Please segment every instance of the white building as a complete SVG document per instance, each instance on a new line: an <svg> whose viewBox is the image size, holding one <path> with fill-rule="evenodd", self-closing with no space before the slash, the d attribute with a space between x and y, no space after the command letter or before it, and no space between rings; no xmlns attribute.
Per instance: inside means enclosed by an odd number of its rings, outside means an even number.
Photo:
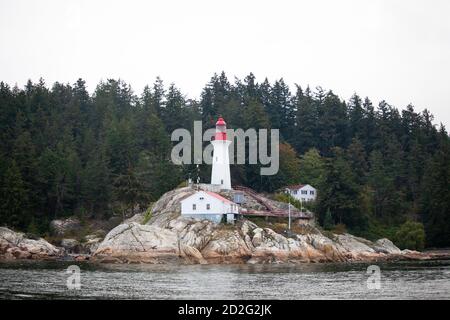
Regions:
<svg viewBox="0 0 450 320"><path fill-rule="evenodd" d="M231 141L227 140L226 128L226 124L223 118L220 117L216 123L216 131L214 139L212 142L213 148L212 170L211 177L211 184L217 186L221 189L231 190L230 164L229 157L229 146L231 143Z"/></svg>
<svg viewBox="0 0 450 320"><path fill-rule="evenodd" d="M224 217L228 223L234 223L235 217L240 212L237 204L223 197L216 193L209 191L199 191L181 201L181 212L182 216L195 218L201 220L206 219L216 223L220 223Z"/></svg>
<svg viewBox="0 0 450 320"><path fill-rule="evenodd" d="M291 196L300 201L304 202L311 201L315 201L317 196L317 191L315 188L308 184L304 185L300 184L298 185L294 185L286 187L286 189L289 193Z"/></svg>

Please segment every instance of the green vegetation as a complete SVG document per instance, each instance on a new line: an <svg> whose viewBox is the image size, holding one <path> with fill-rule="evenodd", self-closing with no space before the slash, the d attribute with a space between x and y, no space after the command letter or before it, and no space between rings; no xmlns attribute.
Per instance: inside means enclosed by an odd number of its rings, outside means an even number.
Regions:
<svg viewBox="0 0 450 320"><path fill-rule="evenodd" d="M345 224L338 224L334 226L333 227L331 231L336 234L343 234L347 233L347 229Z"/></svg>
<svg viewBox="0 0 450 320"><path fill-rule="evenodd" d="M273 197L273 199L280 202L289 203L294 207L300 210L302 209L302 205L301 202L290 195L286 193L276 193ZM304 206L303 204L303 208L305 208Z"/></svg>
<svg viewBox="0 0 450 320"><path fill-rule="evenodd" d="M165 86L160 78L137 95L124 81L110 80L99 83L92 94L88 93L84 81L80 79L73 84L54 83L50 88L41 80L36 83L28 82L24 88L10 87L2 81L0 90L0 223L21 230L45 234L52 219L79 214L83 218L105 219L143 208L190 177L205 182L209 181L211 168L207 164L176 166L170 160L171 144L170 135L175 128L184 128L192 132L194 120L201 120L204 129L211 128L220 114L225 118L229 128L280 128L280 171L274 176L259 175L261 165L232 165L231 170L233 183L249 186L258 191L272 193L286 185L294 183L308 183L319 189L318 200L312 210L317 213L320 224L331 230L341 223L351 233L373 237L389 235L391 239L405 222L411 220L423 223L426 236L425 246L450 246L450 140L446 128L433 126L433 117L427 109L419 113L410 105L400 111L382 100L376 108L368 98L362 99L356 94L344 102L333 91L296 87L293 93L283 79L258 83L253 74L231 83L224 72L213 76L203 89L198 100L189 99L174 85Z"/></svg>
<svg viewBox="0 0 450 320"><path fill-rule="evenodd" d="M294 207L300 210L306 211L307 210L314 212L316 208L316 203L311 201L310 202L306 202L300 203L302 202L288 194L283 192L284 193L276 193L271 197L275 200L280 202L289 203Z"/></svg>
<svg viewBox="0 0 450 320"><path fill-rule="evenodd" d="M400 227L396 234L394 239L396 244L402 249L421 250L424 248L425 240L425 233L423 224L416 222L411 221L407 221L402 225Z"/></svg>
<svg viewBox="0 0 450 320"><path fill-rule="evenodd" d="M152 216L152 206L149 206L145 212L143 222L142 220L142 224L147 224L150 220Z"/></svg>
<svg viewBox="0 0 450 320"><path fill-rule="evenodd" d="M334 223L330 209L328 208L325 214L323 222L323 228L326 230L330 230L334 227Z"/></svg>

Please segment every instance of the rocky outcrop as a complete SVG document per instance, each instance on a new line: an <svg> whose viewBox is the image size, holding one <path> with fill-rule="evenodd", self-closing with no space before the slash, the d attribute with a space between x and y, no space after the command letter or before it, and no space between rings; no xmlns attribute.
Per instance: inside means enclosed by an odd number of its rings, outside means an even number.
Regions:
<svg viewBox="0 0 450 320"><path fill-rule="evenodd" d="M350 235L334 235L338 240L334 241L319 232L306 235L294 235L287 237L268 228L261 228L247 220L240 221L238 225L234 227L216 225L208 220L200 221L179 217L170 221L166 228L152 225L141 225L137 223L123 224L117 227L110 232L94 254L93 258L103 262L152 263L165 263L172 262L185 264L200 263L220 264L227 263L262 263L335 262L385 259L389 250L399 252L393 244L384 241L373 243L366 240L359 242L357 237Z"/></svg>
<svg viewBox="0 0 450 320"><path fill-rule="evenodd" d="M93 254L98 248L103 239L103 237L101 237L97 234L93 234L91 235L87 235L85 238L86 241L82 244L83 251L89 254Z"/></svg>
<svg viewBox="0 0 450 320"><path fill-rule="evenodd" d="M150 263L230 263L277 263L367 261L420 255L420 253L403 252L387 239L383 239L373 242L348 234L331 234L327 237L314 227L308 226L309 231L302 234L280 234L269 228L263 228L250 221L241 218L235 226L225 225L219 225L207 220L200 221L180 216L180 201L194 192L192 188L187 187L171 191L162 196L152 207L152 217L146 225L139 224L140 219L132 220L118 226L109 232L93 255L93 259L105 262Z"/></svg>
<svg viewBox="0 0 450 320"><path fill-rule="evenodd" d="M41 238L37 239L29 239L22 233L15 232L7 228L0 227L0 258L9 259L49 259L61 256L62 251Z"/></svg>
<svg viewBox="0 0 450 320"><path fill-rule="evenodd" d="M163 195L153 206L151 212L151 218L147 224L165 228L169 227L171 221L179 217L180 217L181 211L180 201L185 198L189 196L196 191L189 187L177 189L168 192Z"/></svg>
<svg viewBox="0 0 450 320"><path fill-rule="evenodd" d="M392 254L402 254L402 251L396 246L388 239L385 238L377 240L372 247L375 251L379 253Z"/></svg>
<svg viewBox="0 0 450 320"><path fill-rule="evenodd" d="M74 217L69 218L56 220L52 220L50 223L50 229L54 235L61 236L71 233L77 232L77 231L81 229L81 223L78 219Z"/></svg>
<svg viewBox="0 0 450 320"><path fill-rule="evenodd" d="M106 237L95 252L95 257L103 261L112 262L122 261L125 262L132 262L137 261L151 263L159 263L171 260L176 260L180 255L180 249L176 233L170 230L148 225L143 225L133 222L126 224L122 224L113 229Z"/></svg>
<svg viewBox="0 0 450 320"><path fill-rule="evenodd" d="M243 263L251 257L251 252L244 239L240 235L237 230L221 230L215 232L212 238L202 250L201 252L205 260L211 263Z"/></svg>
<svg viewBox="0 0 450 320"><path fill-rule="evenodd" d="M79 242L75 239L62 239L61 242L61 247L62 247L69 253L80 253L81 249L81 246Z"/></svg>
<svg viewBox="0 0 450 320"><path fill-rule="evenodd" d="M144 217L145 217L144 213L138 213L136 214L135 214L131 217L127 219L124 220L123 223L132 223L130 222L142 223L144 221Z"/></svg>

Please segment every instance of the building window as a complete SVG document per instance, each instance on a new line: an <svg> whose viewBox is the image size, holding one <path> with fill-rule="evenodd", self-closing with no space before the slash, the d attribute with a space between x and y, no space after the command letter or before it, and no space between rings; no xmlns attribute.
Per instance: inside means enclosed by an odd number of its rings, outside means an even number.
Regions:
<svg viewBox="0 0 450 320"><path fill-rule="evenodd" d="M293 194L294 192L295 196L297 194L297 190L294 190Z"/></svg>
<svg viewBox="0 0 450 320"><path fill-rule="evenodd" d="M315 193L315 191L311 190L310 193L310 195L314 195Z"/></svg>
<svg viewBox="0 0 450 320"><path fill-rule="evenodd" d="M192 209L195 210L196 210L196 204L193 204Z"/></svg>
<svg viewBox="0 0 450 320"><path fill-rule="evenodd" d="M222 178L221 183L223 186L223 180Z"/></svg>
<svg viewBox="0 0 450 320"><path fill-rule="evenodd" d="M210 204L207 204L206 207L207 210L210 210Z"/></svg>
<svg viewBox="0 0 450 320"><path fill-rule="evenodd" d="M306 190L302 190L301 193L301 194L306 195L307 193L307 191Z"/></svg>

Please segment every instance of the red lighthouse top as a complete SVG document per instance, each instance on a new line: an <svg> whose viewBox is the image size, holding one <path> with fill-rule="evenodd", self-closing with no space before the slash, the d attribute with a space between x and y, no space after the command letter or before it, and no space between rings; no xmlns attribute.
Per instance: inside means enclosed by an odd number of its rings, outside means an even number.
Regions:
<svg viewBox="0 0 450 320"><path fill-rule="evenodd" d="M216 122L216 126L226 126L226 123L222 117L219 117L218 121Z"/></svg>
<svg viewBox="0 0 450 320"><path fill-rule="evenodd" d="M216 123L216 128L215 139L213 140L227 140L226 129L226 123L222 117L220 117Z"/></svg>

